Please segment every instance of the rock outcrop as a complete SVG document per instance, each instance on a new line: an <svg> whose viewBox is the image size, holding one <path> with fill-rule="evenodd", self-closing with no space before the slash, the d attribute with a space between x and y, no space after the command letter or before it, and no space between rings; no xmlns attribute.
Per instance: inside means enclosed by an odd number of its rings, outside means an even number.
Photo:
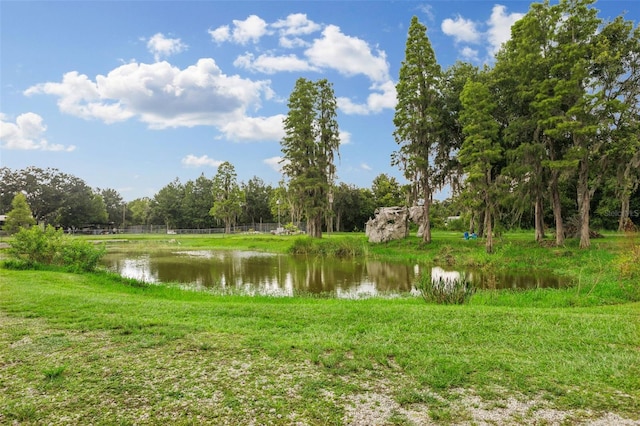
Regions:
<svg viewBox="0 0 640 426"><path fill-rule="evenodd" d="M366 224L366 234L370 242L376 243L405 238L408 234L409 230L409 221L416 223L420 223L423 215L423 208L419 206L409 208L396 206L394 207L381 207L375 210L375 217L368 220ZM417 235L421 235L422 226Z"/></svg>

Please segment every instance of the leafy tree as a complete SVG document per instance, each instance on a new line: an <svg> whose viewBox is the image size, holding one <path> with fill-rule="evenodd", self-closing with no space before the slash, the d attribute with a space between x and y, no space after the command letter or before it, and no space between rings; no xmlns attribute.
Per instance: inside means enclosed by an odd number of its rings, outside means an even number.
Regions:
<svg viewBox="0 0 640 426"><path fill-rule="evenodd" d="M22 228L28 228L36 224L36 222L33 216L24 194L20 192L14 196L11 204L12 210L8 212L5 223L2 229L9 234L14 234Z"/></svg>
<svg viewBox="0 0 640 426"><path fill-rule="evenodd" d="M184 187L180 182L178 178L161 189L155 195L152 202L152 215L160 219L168 229L174 228L180 224L182 211L181 208L184 195Z"/></svg>
<svg viewBox="0 0 640 426"><path fill-rule="evenodd" d="M205 177L203 173L194 181L188 181L184 187L184 193L181 207L183 218L183 227L200 229L212 227L214 223L214 219L208 214L213 204L213 180Z"/></svg>
<svg viewBox="0 0 640 426"><path fill-rule="evenodd" d="M246 204L243 213L243 222L250 223L255 227L257 222L273 222L273 216L269 205L269 201L273 190L270 185L266 185L262 179L256 176L255 176L245 184L241 184L243 194L244 192Z"/></svg>
<svg viewBox="0 0 640 426"><path fill-rule="evenodd" d="M334 200L333 205L335 213L336 223L336 229L338 232L343 231L363 230L368 219L374 215L376 205L372 191L368 189L357 188L356 186L341 183L334 188Z"/></svg>
<svg viewBox="0 0 640 426"><path fill-rule="evenodd" d="M329 205L328 196L335 178L335 169L334 160L339 148L339 133L336 118L337 103L331 84L325 79L314 82L301 78L297 80L288 102L289 112L284 121L285 135L281 142L283 157L283 172L289 179L289 188L304 214L307 221L307 232L311 237L322 238L322 221Z"/></svg>
<svg viewBox="0 0 640 426"><path fill-rule="evenodd" d="M484 225L486 237L486 253L493 253L493 222L497 204L497 164L503 159L503 150L500 144L500 127L494 117L496 105L486 83L469 81L465 86L461 95L463 109L460 116L463 127L465 138L462 148L459 153L459 158L464 167L467 177L467 181L472 191L480 194L484 207Z"/></svg>
<svg viewBox="0 0 640 426"><path fill-rule="evenodd" d="M633 23L618 16L598 33L596 44L596 53L592 67L593 75L598 83L598 92L607 107L602 109L604 125L601 131L605 136L603 155L610 167L611 173L602 173L612 177L615 196L619 202L618 230L623 231L625 222L630 217L630 197L640 183L640 26L633 28Z"/></svg>
<svg viewBox="0 0 640 426"><path fill-rule="evenodd" d="M119 224L122 228L124 225L124 220L126 217L126 206L120 194L114 189L109 188L105 189L98 189L97 191L104 201L105 208L108 216L106 221L115 224Z"/></svg>
<svg viewBox="0 0 640 426"><path fill-rule="evenodd" d="M373 193L374 199L378 207L402 206L406 204L405 195L399 183L395 178L383 173L374 178L371 189Z"/></svg>
<svg viewBox="0 0 640 426"><path fill-rule="evenodd" d="M421 195L424 207L423 224L424 230L423 239L426 243L431 242L430 216L429 211L432 200L432 195L438 184L435 179L440 175L434 172L434 165L431 159L438 147L442 131L442 121L440 91L442 72L426 33L426 27L414 16L410 24L405 52L405 58L400 69L399 81L396 86L398 100L393 121L395 126L394 137L400 148L392 157L392 164L399 166Z"/></svg>
<svg viewBox="0 0 640 426"><path fill-rule="evenodd" d="M209 214L214 217L221 219L225 225L225 233L231 233L231 226L235 223L238 216L240 215L244 198L243 194L237 182L237 177L234 166L228 162L224 162L218 168L217 173L213 179L213 205L210 210Z"/></svg>
<svg viewBox="0 0 640 426"><path fill-rule="evenodd" d="M150 223L151 211L151 206L152 202L150 198L146 197L142 197L134 200L128 203L128 210L131 211L131 218L132 224L137 225L147 225Z"/></svg>

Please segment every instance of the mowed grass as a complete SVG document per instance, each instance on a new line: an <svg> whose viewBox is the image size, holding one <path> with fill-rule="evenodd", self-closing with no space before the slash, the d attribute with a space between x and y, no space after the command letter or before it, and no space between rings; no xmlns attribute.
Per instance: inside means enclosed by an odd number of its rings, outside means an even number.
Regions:
<svg viewBox="0 0 640 426"><path fill-rule="evenodd" d="M478 421L478 409L502 414L496 424L541 423L551 412L564 423L602 419L640 421L640 303L566 308L491 305L485 302L461 306L427 305L419 298L353 300L219 296L162 286L147 286L105 274L76 275L53 271L12 271L0 269L0 424L258 424L295 425L390 424L442 424ZM526 405L524 410L509 412L514 400Z"/></svg>

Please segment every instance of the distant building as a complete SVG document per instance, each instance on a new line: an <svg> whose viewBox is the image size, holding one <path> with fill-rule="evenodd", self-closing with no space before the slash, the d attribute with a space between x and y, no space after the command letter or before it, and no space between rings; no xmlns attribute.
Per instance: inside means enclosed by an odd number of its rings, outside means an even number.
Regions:
<svg viewBox="0 0 640 426"><path fill-rule="evenodd" d="M0 227L1 227L5 224L7 216L8 215L0 215Z"/></svg>

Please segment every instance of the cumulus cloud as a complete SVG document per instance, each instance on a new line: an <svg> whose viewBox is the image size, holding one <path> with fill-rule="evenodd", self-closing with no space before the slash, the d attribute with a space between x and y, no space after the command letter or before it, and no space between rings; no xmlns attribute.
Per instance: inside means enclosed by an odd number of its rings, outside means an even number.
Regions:
<svg viewBox="0 0 640 426"><path fill-rule="evenodd" d="M313 71L318 71L318 69L305 60L299 58L293 54L281 56L274 56L267 54L263 54L256 57L250 53L246 53L237 58L234 62L235 67L261 72L267 74L273 74L279 72L290 72Z"/></svg>
<svg viewBox="0 0 640 426"><path fill-rule="evenodd" d="M372 85L370 89L372 91L367 98L367 103L354 103L351 99L344 97L338 97L337 100L339 108L346 114L367 115L380 112L384 109L394 109L397 102L395 84L390 80L383 83Z"/></svg>
<svg viewBox="0 0 640 426"><path fill-rule="evenodd" d="M340 146L341 145L346 145L351 143L351 133L347 131L341 130L339 133Z"/></svg>
<svg viewBox="0 0 640 426"><path fill-rule="evenodd" d="M311 46L304 52L314 66L333 69L346 76L364 75L374 82L382 82L389 79L389 65L387 61L385 52L381 51L374 54L367 42L358 38L345 35L341 32L340 28L334 25L329 25L322 31L322 37L314 40Z"/></svg>
<svg viewBox="0 0 640 426"><path fill-rule="evenodd" d="M66 146L58 144L51 144L43 137L46 129L41 116L32 112L28 112L18 116L15 123L9 122L5 114L0 113L0 145L3 149L24 150L61 151L65 151L69 152L75 150L75 145Z"/></svg>
<svg viewBox="0 0 640 426"><path fill-rule="evenodd" d="M280 54L276 49L266 52L246 52L235 59L234 66L247 70L267 74L272 74L284 72L322 72L328 70L334 70L347 77L364 76L372 82L371 92L365 103L358 104L345 97L338 100L343 111L348 114L369 114L379 112L387 108L393 108L396 103L394 85L390 78L388 62L384 51L374 49L364 40L344 34L338 26L332 25L323 26L309 19L306 14L296 13L269 24L254 14L244 21L234 20L232 27L221 26L214 30L208 30L214 42L230 41L246 45L251 39L255 42L265 35L277 35L279 39L279 47L285 49L306 48L298 54ZM321 30L320 35L308 37Z"/></svg>
<svg viewBox="0 0 640 426"><path fill-rule="evenodd" d="M464 18L458 15L455 19L446 18L441 25L442 32L447 35L452 36L457 43L463 42L470 43L479 43L481 39L481 32L478 31L476 23L470 20Z"/></svg>
<svg viewBox="0 0 640 426"><path fill-rule="evenodd" d="M206 166L211 167L217 167L221 165L223 161L218 160L208 157L208 155L203 155L199 157L194 155L190 154L186 156L181 160L182 164L188 167L192 167L197 168Z"/></svg>
<svg viewBox="0 0 640 426"><path fill-rule="evenodd" d="M472 62L480 62L479 51L468 46L464 46L460 51L460 56L467 61Z"/></svg>
<svg viewBox="0 0 640 426"><path fill-rule="evenodd" d="M511 35L511 26L525 15L521 13L506 13L506 7L502 5L494 5L491 16L488 22L489 28L487 35L488 40L491 46L491 53L494 54L499 50L503 43L509 40Z"/></svg>
<svg viewBox="0 0 640 426"><path fill-rule="evenodd" d="M219 27L214 30L207 30L210 35L213 41L220 43L230 40L231 36L230 29L228 25L224 25Z"/></svg>
<svg viewBox="0 0 640 426"><path fill-rule="evenodd" d="M106 75L98 75L94 82L87 76L74 71L65 74L61 83L49 82L30 87L25 91L25 95L46 94L57 96L59 109L65 113L87 119L99 119L107 123L119 122L136 116L151 128L158 129L173 127L191 127L199 125L221 126L242 119L248 108L256 108L260 105L261 95L272 96L268 81L254 81L234 75L230 76L223 73L212 58L205 58L182 70L163 61L152 64L130 63L116 68Z"/></svg>
<svg viewBox="0 0 640 426"><path fill-rule="evenodd" d="M165 58L183 51L187 49L187 45L181 42L180 38L167 38L161 33L157 33L147 41L147 47L150 53L152 53L156 62L160 60L160 58Z"/></svg>
<svg viewBox="0 0 640 426"><path fill-rule="evenodd" d="M208 32L212 38L213 41L220 43L227 41L232 41L236 43L244 45L250 42L257 43L262 36L269 33L268 24L261 18L256 15L251 15L243 21L239 20L233 20L233 29L226 25L221 26L213 30L208 30Z"/></svg>
<svg viewBox="0 0 640 426"><path fill-rule="evenodd" d="M481 55L487 57L492 57L499 50L503 43L510 39L511 26L525 15L521 13L508 13L506 7L502 5L497 4L493 6L490 18L485 22L477 22L458 16L454 19L446 19L441 23L441 28L444 33L454 38L455 43L460 44L483 44L486 49L487 55ZM472 61L479 62L481 56L479 50L470 48L469 46L463 46L460 51L460 55L463 59ZM486 28L486 31L482 31L481 28Z"/></svg>
<svg viewBox="0 0 640 426"><path fill-rule="evenodd" d="M272 24L272 27L280 30L281 35L307 35L320 30L322 26L308 19L307 15L302 13L289 14L286 19L278 21Z"/></svg>
<svg viewBox="0 0 640 426"><path fill-rule="evenodd" d="M276 157L271 157L263 160L263 163L266 164L274 170L279 173L282 173L282 169L283 165L287 162L282 162L283 158L279 156L274 156Z"/></svg>
<svg viewBox="0 0 640 426"><path fill-rule="evenodd" d="M226 124L220 128L228 139L236 141L252 141L281 140L285 134L283 121L286 116L282 114L278 114L270 117L243 117L240 119Z"/></svg>

